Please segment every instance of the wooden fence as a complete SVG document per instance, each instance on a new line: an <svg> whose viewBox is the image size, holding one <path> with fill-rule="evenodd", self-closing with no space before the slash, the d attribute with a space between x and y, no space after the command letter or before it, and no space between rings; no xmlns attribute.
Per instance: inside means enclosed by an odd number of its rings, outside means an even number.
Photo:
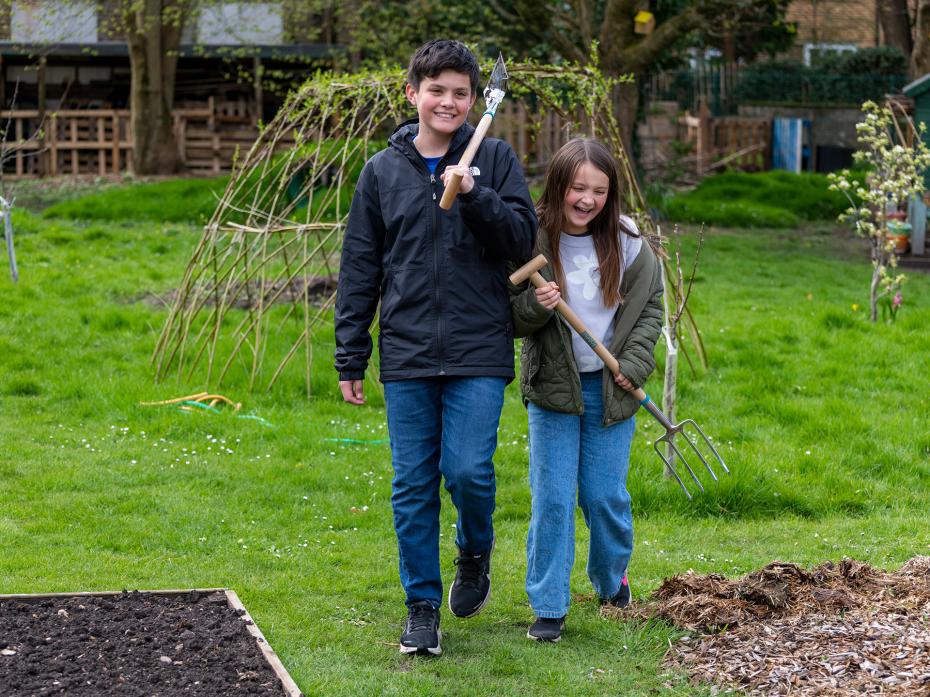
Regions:
<svg viewBox="0 0 930 697"><path fill-rule="evenodd" d="M639 164L648 179L672 178L681 182L696 181L708 174L725 169L737 169L745 171L764 171L771 167L771 119L733 116L713 116L703 102L694 116L689 111L680 116L677 102L655 102L647 113L645 120L638 127L640 150Z"/></svg>
<svg viewBox="0 0 930 697"><path fill-rule="evenodd" d="M770 168L771 158L771 137L772 123L770 119L730 116L713 117L706 106L702 103L697 116L685 115L680 122L684 129L684 141L694 145L695 173L700 176L725 168L739 169L746 171L762 171Z"/></svg>
<svg viewBox="0 0 930 697"><path fill-rule="evenodd" d="M577 114L577 122L580 126L573 128L571 122L550 110L541 116L529 109L523 101L505 101L500 106L492 124L492 135L507 141L513 148L529 177L541 176L554 153L565 143L585 129L582 113Z"/></svg>
<svg viewBox="0 0 930 697"><path fill-rule="evenodd" d="M701 103L707 104L713 115L720 115L734 112L736 105L735 93L743 67L735 63L704 65L693 68L684 68L654 73L648 77L644 86L644 103L647 107L655 101L675 101L682 107L694 113L698 111Z"/></svg>
<svg viewBox="0 0 930 697"><path fill-rule="evenodd" d="M0 111L0 130L10 124L3 153L3 172L8 177L37 177L43 175L113 175L132 169L132 136L129 110L64 110L48 113L40 129L40 112L33 110ZM205 175L230 171L237 148L243 156L259 136L248 102L215 102L211 98L205 105L179 108L173 110L173 128L181 164L187 173ZM499 109L492 126L492 135L509 141L530 177L541 175L553 154L572 137L587 129L583 115L579 111L573 123L550 110L541 116L523 101L505 101ZM286 148L293 140L285 137L280 144Z"/></svg>
<svg viewBox="0 0 930 697"><path fill-rule="evenodd" d="M64 110L48 112L43 122L37 110L0 111L0 129L7 130L2 159L4 175L11 177L36 177L42 175L110 175L132 170L132 137L129 110L105 109L101 110ZM211 98L205 105L175 109L172 113L174 133L181 165L191 174L219 174L230 170L237 148L243 155L258 138L258 131L246 102L216 102Z"/></svg>

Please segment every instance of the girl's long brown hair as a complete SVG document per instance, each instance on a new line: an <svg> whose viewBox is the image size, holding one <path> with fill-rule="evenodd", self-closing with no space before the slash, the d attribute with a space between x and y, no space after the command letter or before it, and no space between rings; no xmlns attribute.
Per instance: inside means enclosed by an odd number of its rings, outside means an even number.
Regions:
<svg viewBox="0 0 930 697"><path fill-rule="evenodd" d="M563 206L565 197L578 169L584 162L588 162L608 176L609 183L607 199L603 208L589 226L599 263L600 287L604 307L614 307L621 302L620 283L623 265L620 231L632 234L620 220L620 198L618 169L617 162L606 146L597 140L585 138L575 138L561 147L551 160L547 172L544 190L536 208L541 230L548 236L551 253L549 261L552 267L555 279L563 296L567 298L567 290L560 255L560 235L564 227Z"/></svg>

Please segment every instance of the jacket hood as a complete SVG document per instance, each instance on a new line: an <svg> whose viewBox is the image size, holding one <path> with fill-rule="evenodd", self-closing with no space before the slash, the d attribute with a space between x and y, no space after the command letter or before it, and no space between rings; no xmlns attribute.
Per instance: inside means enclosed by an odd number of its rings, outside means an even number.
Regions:
<svg viewBox="0 0 930 697"><path fill-rule="evenodd" d="M419 160L419 155L411 141L419 133L419 122L417 118L413 118L401 123L394 131L389 139L390 146L396 148L409 157L415 156ZM453 135L448 151L447 156L464 147L470 139L475 129L466 121Z"/></svg>

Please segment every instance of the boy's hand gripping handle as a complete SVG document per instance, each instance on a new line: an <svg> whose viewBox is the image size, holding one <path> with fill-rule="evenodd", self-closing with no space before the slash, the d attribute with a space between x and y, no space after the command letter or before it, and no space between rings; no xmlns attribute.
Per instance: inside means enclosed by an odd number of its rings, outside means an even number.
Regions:
<svg viewBox="0 0 930 697"><path fill-rule="evenodd" d="M604 362L613 375L617 375L621 372L619 363L606 347L589 333L582 321L566 303L561 298L555 308L566 320L577 333L595 352ZM540 254L512 274L509 278L511 283L518 285L528 280L537 288L546 287L549 283L537 272L548 263L544 255ZM645 402L648 398L645 392L640 388L635 388L631 393L641 403Z"/></svg>
<svg viewBox="0 0 930 697"><path fill-rule="evenodd" d="M458 164L466 167L470 166L480 144L487 132L493 120L493 114L485 113L475 130ZM446 210L450 209L455 198L457 196L462 176L454 173L445 184L444 192L439 204L442 209Z"/></svg>

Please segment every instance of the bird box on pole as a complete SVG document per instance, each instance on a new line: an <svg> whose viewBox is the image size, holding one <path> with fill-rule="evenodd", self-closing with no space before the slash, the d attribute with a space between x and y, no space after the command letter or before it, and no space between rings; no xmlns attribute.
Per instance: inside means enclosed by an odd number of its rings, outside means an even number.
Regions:
<svg viewBox="0 0 930 697"><path fill-rule="evenodd" d="M655 16L650 12L645 10L641 10L634 16L634 30L636 34L648 35L654 30L655 24Z"/></svg>

